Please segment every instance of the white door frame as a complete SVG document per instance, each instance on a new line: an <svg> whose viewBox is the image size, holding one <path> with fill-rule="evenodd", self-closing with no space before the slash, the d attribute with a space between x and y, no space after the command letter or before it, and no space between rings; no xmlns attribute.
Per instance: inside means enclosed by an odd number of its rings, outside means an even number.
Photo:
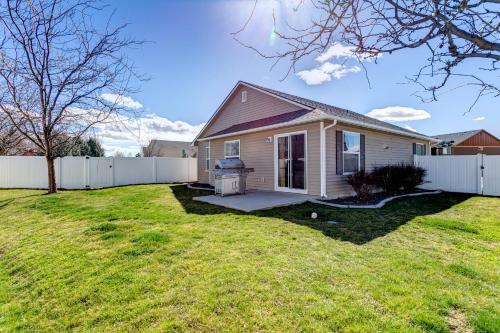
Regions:
<svg viewBox="0 0 500 333"><path fill-rule="evenodd" d="M307 130L301 130L303 131L298 131L278 134L274 135L274 187L275 191L289 192L294 193L307 194L308 190L308 179L309 181L308 172L308 155L307 134ZM278 138L283 137L288 137L296 134L304 134L305 155L304 156L305 163L304 170L305 184L305 189L296 189L285 187L278 187L278 174L279 170L278 159ZM289 139L289 145L291 142ZM289 151L290 154L290 148Z"/></svg>

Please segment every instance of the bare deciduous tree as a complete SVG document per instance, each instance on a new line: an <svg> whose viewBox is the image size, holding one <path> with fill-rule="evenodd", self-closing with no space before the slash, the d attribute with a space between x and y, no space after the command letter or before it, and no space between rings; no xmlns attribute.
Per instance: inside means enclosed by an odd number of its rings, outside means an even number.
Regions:
<svg viewBox="0 0 500 333"><path fill-rule="evenodd" d="M312 15L310 24L302 27L286 25L286 32L276 31L276 36L284 42L284 49L274 54L265 54L253 46L245 44L237 35L242 32L249 23L254 11L250 15L248 20L240 30L234 33L238 42L277 62L284 59L291 61L288 72L295 71L296 63L310 55L323 52L331 45L336 42L351 46L359 59L369 57L375 58L383 54L422 47L429 51L429 57L423 61L422 67L410 80L418 84L429 94L420 95L424 101L435 101L440 90L447 85L452 77L460 77L465 84L477 87L478 91L477 97L471 107L485 94L491 94L497 98L500 94L497 77L495 82L489 82L480 74L498 70L498 65L500 58L500 0L348 0L298 0L294 15L302 15L301 10L306 6L311 10L304 15ZM476 60L473 72L462 72L460 67L464 62Z"/></svg>
<svg viewBox="0 0 500 333"><path fill-rule="evenodd" d="M152 157L153 155L153 148L152 143L153 145L153 140L148 140L146 145L144 146L142 146L142 156L145 157Z"/></svg>
<svg viewBox="0 0 500 333"><path fill-rule="evenodd" d="M94 0L37 0L33 1L3 0L0 5L0 111L9 121L11 125L45 155L48 167L48 193L57 192L54 169L55 152L58 146L74 143L91 128L98 123L111 120L115 116L129 111L122 106L119 99L125 94L130 93L129 83L134 71L124 53L128 48L141 43L121 36L126 25L111 27L110 17L102 30L95 27L92 18L105 12ZM101 98L104 92L116 97L116 100Z"/></svg>
<svg viewBox="0 0 500 333"><path fill-rule="evenodd" d="M0 156L5 155L15 155L22 151L21 144L23 140L23 136L17 131L15 127L11 125L6 116L0 113Z"/></svg>

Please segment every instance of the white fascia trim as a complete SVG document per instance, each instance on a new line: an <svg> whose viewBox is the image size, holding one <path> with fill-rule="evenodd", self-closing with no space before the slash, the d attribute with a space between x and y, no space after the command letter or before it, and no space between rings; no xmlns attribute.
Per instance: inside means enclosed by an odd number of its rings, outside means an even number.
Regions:
<svg viewBox="0 0 500 333"><path fill-rule="evenodd" d="M216 116L220 111L232 95L240 85L253 89L268 95L287 102L305 109L313 110L313 108L290 100L261 89L241 81L238 81L236 84L220 105L215 112L209 119L205 125L198 134L192 142L193 146L196 141L203 141L199 137L211 123Z"/></svg>
<svg viewBox="0 0 500 333"><path fill-rule="evenodd" d="M323 118L317 118L315 119L307 119L300 121L289 122L266 126L242 131L229 133L216 136L212 136L200 139L197 140L200 141L200 142L210 140L240 135L250 133L264 131L266 130L279 128L292 126L299 125L307 123L314 122L322 120L326 120Z"/></svg>
<svg viewBox="0 0 500 333"><path fill-rule="evenodd" d="M416 134L413 134L397 130L393 130L380 126L368 124L361 122L349 120L342 118L332 116L327 114L320 109L313 110L322 114L322 115L314 119L306 119L302 121L284 123L256 128L242 131L225 134L217 136L212 136L199 139L197 138L193 141L204 141L212 139L224 138L225 137L250 133L271 129L295 125L311 122L325 120L329 120L336 121L347 124L354 125L364 128L368 128L373 129L384 132L402 135L403 136L417 138L423 140L435 142L440 142L440 140L429 137ZM259 90L251 86L248 87ZM246 86L248 85L241 83ZM277 97L279 96L271 95Z"/></svg>

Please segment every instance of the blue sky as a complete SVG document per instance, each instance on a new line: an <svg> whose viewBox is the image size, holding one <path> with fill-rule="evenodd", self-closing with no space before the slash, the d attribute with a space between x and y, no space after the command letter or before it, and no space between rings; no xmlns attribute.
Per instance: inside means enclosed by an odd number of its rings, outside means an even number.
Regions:
<svg viewBox="0 0 500 333"><path fill-rule="evenodd" d="M414 75L425 58L424 50L406 51L378 59L378 64L365 63L372 85L370 89L362 71L356 73L355 60L347 60L347 74L338 80L332 76L340 70L338 63L346 59L334 57L324 62L315 61L316 55L300 63L296 72L327 69L327 74L331 79L320 84L310 85L293 72L282 82L286 68L285 64L270 71L271 62L236 43L230 33L239 30L246 20L253 5L253 1L238 0L198 1L166 1L154 0L132 1L108 0L109 9L115 9L114 22L118 24L126 22L130 24L126 31L132 37L150 42L130 52L130 57L139 71L150 76L150 80L142 83L139 92L129 97L142 105L143 115L136 130L121 130L109 127L100 132L109 155L118 150L128 154L138 151L139 143L157 137L167 139L190 140L208 119L238 80L247 81L348 109L365 114L375 109L397 106L427 111L430 115L428 119L394 122L402 127L409 126L419 132L431 135L472 129L483 128L500 137L500 116L497 98L485 97L476 106L472 112L463 115L474 98L473 91L469 88L452 90L440 96L439 101L432 103L421 103L419 99L411 95L418 89L415 85L403 84L405 76ZM280 45L271 39L273 7L278 21L302 22L308 17L296 17L290 9L293 4L293 0L269 1L260 1L256 12L247 28L240 36L242 40L270 53ZM312 75L316 84L318 71L305 73ZM477 70L477 64L469 63L471 70ZM331 63L329 68L321 67L325 62ZM461 82L454 82L449 88L457 86Z"/></svg>

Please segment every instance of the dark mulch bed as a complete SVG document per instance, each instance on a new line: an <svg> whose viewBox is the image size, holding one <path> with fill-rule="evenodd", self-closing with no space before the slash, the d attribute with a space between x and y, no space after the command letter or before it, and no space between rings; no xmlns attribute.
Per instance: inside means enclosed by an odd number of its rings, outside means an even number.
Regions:
<svg viewBox="0 0 500 333"><path fill-rule="evenodd" d="M345 205L357 205L361 206L366 205L375 205L385 199L390 197L408 194L415 193L420 193L431 192L433 191L419 190L414 191L401 191L396 194L392 195L382 192L372 194L370 197L365 200L360 200L355 196L346 197L326 200L321 200L329 203Z"/></svg>
<svg viewBox="0 0 500 333"><path fill-rule="evenodd" d="M211 184L201 183L192 183L189 185L193 187L200 188L210 190L214 190L214 186L209 185Z"/></svg>

